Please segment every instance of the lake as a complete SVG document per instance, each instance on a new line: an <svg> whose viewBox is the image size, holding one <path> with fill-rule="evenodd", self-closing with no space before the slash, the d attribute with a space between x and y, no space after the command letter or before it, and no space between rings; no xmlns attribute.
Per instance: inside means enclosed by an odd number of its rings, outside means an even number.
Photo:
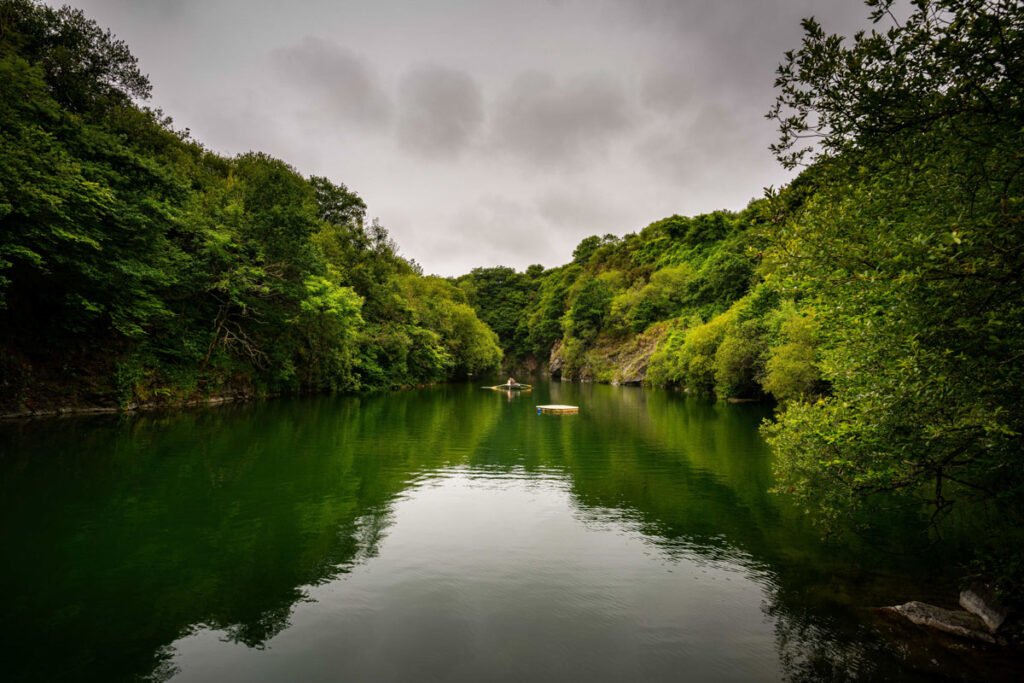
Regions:
<svg viewBox="0 0 1024 683"><path fill-rule="evenodd" d="M930 545L918 516L889 512L877 531L825 542L806 514L772 492L771 455L757 430L770 408L699 401L676 393L635 388L551 383L517 396L465 384L363 397L294 398L168 414L55 419L0 424L0 515L3 665L5 680L351 681L703 681L936 680L910 666L923 657L882 637L868 607L911 600L955 601L954 561ZM580 415L536 415L539 402L580 405Z"/></svg>

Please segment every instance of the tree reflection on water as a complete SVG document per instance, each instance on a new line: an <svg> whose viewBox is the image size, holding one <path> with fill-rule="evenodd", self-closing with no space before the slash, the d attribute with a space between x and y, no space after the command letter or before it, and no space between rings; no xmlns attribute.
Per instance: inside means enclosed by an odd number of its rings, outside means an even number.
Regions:
<svg viewBox="0 0 1024 683"><path fill-rule="evenodd" d="M5 425L0 431L0 527L9 556L0 574L8 601L2 629L12 679L170 677L175 674L173 642L205 628L250 648L261 648L288 627L294 608L309 598L310 587L331 583L376 556L392 524L394 505L406 492L453 468L490 474L556 475L567 484L579 523L596 527L628 520L662 555L735 566L764 587L763 613L774 623L776 648L784 675L791 681L869 680L892 670L913 681L900 662L904 654L878 637L858 607L922 597L913 587L949 588L948 579L920 554L924 537L912 518L891 521L876 538L824 543L798 512L770 494L770 461L756 429L764 409L703 403L667 393L605 387L553 385L509 401L506 396L461 385L371 397L280 400L257 405L123 419L74 419ZM585 405L580 417L537 418L531 405L549 400ZM901 556L870 551L879 544L907 549Z"/></svg>

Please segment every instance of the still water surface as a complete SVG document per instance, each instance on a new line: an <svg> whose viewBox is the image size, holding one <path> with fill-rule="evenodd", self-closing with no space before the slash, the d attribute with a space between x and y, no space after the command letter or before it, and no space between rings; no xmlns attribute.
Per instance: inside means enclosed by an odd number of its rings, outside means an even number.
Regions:
<svg viewBox="0 0 1024 683"><path fill-rule="evenodd" d="M551 383L516 397L459 384L380 396L285 399L253 405L135 418L83 418L0 425L0 516L3 666L6 680L350 681L706 681L935 680L908 667L903 653L879 636L866 606L952 594L953 587L914 519L889 521L878 535L825 544L802 513L771 494L771 456L756 429L769 409L695 401L670 392ZM537 416L537 403L579 404L578 416Z"/></svg>

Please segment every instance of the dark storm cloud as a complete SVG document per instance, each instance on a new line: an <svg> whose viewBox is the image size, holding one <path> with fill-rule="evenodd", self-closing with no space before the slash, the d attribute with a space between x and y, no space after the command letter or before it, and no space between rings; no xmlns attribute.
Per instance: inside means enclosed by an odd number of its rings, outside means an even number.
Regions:
<svg viewBox="0 0 1024 683"><path fill-rule="evenodd" d="M530 73L519 77L496 103L494 132L498 145L533 163L546 166L576 166L585 159L603 155L611 141L632 126L632 114L628 100L616 82L607 77L595 76L571 79L561 83L546 74Z"/></svg>
<svg viewBox="0 0 1024 683"><path fill-rule="evenodd" d="M462 152L479 130L483 121L483 98L477 85L465 72L434 66L417 68L402 79L399 92L398 137L401 147L424 158L437 159L453 158Z"/></svg>
<svg viewBox="0 0 1024 683"><path fill-rule="evenodd" d="M387 123L391 114L390 101L367 63L353 52L340 45L318 38L307 36L299 43L272 51L272 58L278 75L284 83L304 90L326 109L322 112L327 116L371 127L378 127Z"/></svg>

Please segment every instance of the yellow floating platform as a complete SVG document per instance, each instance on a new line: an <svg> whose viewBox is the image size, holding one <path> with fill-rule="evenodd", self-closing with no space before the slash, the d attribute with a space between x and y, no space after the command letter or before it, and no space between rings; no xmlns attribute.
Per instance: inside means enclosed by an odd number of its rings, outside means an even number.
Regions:
<svg viewBox="0 0 1024 683"><path fill-rule="evenodd" d="M537 405L537 414L579 414L579 407L567 405L554 404L552 405Z"/></svg>

